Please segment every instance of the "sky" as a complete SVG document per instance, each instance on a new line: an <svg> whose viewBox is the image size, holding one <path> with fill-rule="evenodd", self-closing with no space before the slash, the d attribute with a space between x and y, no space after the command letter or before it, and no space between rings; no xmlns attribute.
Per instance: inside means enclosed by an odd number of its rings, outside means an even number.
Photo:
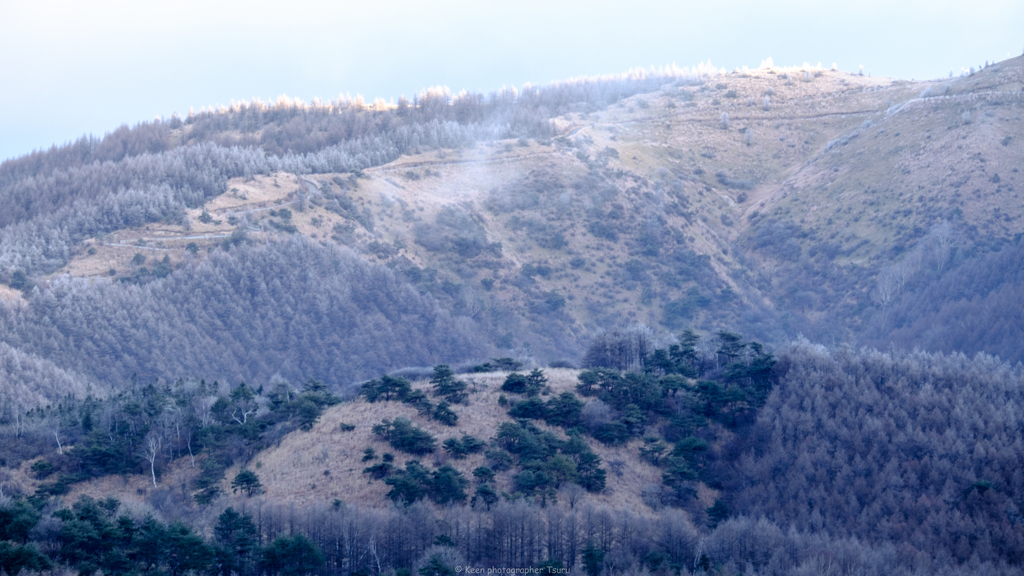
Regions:
<svg viewBox="0 0 1024 576"><path fill-rule="evenodd" d="M837 64L840 69L908 79L947 77L949 72L1021 55L1024 50L1024 3L1019 0L873 0L818 2L802 0L631 1L483 0L289 2L192 0L169 2L138 0L0 0L0 161L92 134L101 136L119 126L256 97L269 101L282 94L304 99L334 100L340 93L389 100L436 85L485 92L507 85L542 84L577 76L619 73L631 68L709 62L723 68L754 67L770 56L776 65Z"/></svg>

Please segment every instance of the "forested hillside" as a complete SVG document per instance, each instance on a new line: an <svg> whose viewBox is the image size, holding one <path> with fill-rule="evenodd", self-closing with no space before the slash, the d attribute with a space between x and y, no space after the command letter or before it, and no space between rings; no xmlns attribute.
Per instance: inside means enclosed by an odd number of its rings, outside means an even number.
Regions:
<svg viewBox="0 0 1024 576"><path fill-rule="evenodd" d="M759 416L750 453L737 469L734 509L804 531L826 531L836 538L853 538L872 546L898 542L897 553L910 563L923 557L950 558L959 564L971 560L1020 562L1022 547L1019 505L1024 487L1020 473L1021 443L1018 407L1023 399L1021 367L1012 368L990 357L943 356L920 353L895 355L845 349L832 351L805 343L796 346L782 359L780 386Z"/></svg>
<svg viewBox="0 0 1024 576"><path fill-rule="evenodd" d="M578 574L1020 574L1024 556L1020 433L1024 206L1019 197L1024 60L1018 57L943 81L909 82L810 67L660 69L476 94L434 88L393 104L356 100L247 102L116 130L0 163L0 571L45 573L406 576L494 566Z"/></svg>
<svg viewBox="0 0 1024 576"><path fill-rule="evenodd" d="M359 101L248 103L217 111L119 129L101 139L91 138L5 162L0 167L0 198L7 207L0 218L0 277L25 296L2 311L6 344L14 352L92 384L99 393L134 376L145 379L189 372L248 380L280 373L297 380L313 377L344 386L386 369L431 363L441 358L479 358L498 337L518 328L514 319L483 324L464 311L451 311L451 292L433 291L410 285L408 270L389 271L335 247L277 239L250 246L251 222L235 223L219 251L206 264L197 249L146 267L135 262L127 283L110 284L104 277L85 282L49 275L74 259L95 253L95 240L155 224L187 230L208 220L188 214L226 191L228 180L281 173L355 173L422 150L459 149L500 138L551 137L556 129L551 118L569 111L597 109L619 99L669 83L691 84L717 70L700 68L646 72L482 95L427 91L396 107L368 106ZM42 397L55 398L60 392L41 381L43 371L11 367L4 370L33 380L31 395L3 391L30 405ZM366 209L354 217L372 231L372 215ZM327 207L344 212L336 201ZM565 333L555 326L550 335Z"/></svg>
<svg viewBox="0 0 1024 576"><path fill-rule="evenodd" d="M277 573L286 565L300 566L299 573L352 574L392 570L434 574L468 566L568 568L575 573L838 574L1020 574L1019 410L1022 373L992 358L827 349L804 342L787 346L777 359L759 344L725 332L706 339L688 331L670 348L654 348L641 329L610 334L588 351L589 370L485 371L523 368L511 358L499 358L460 375L439 364L419 383L386 376L363 383L361 398L342 402L314 380L297 389L278 377L254 387L193 380L137 387L105 400L73 400L8 419L1 427L4 495L0 498L0 561L9 572L65 565L82 573L101 570L126 574L152 567L184 572Z"/></svg>
<svg viewBox="0 0 1024 576"><path fill-rule="evenodd" d="M199 261L233 262L257 243L268 256L294 232L314 239L327 260L334 244L351 248L353 257L384 267L450 316L477 344L458 355L459 360L502 350L547 361L577 358L590 338L601 330L638 321L669 332L689 325L712 331L734 327L765 341L782 342L800 333L823 340L996 353L1009 360L1020 359L1011 281L999 263L985 288L957 289L957 278L972 277L1016 245L1020 219L1015 166L1022 144L1011 135L1018 120L1022 67L1017 58L947 82L910 83L810 68L722 71L707 67L642 72L478 95L431 89L395 106L360 101L247 103L127 128L5 162L0 168L0 196L8 207L0 217L0 278L9 285L5 323L19 327L5 341L14 349L103 388L130 377L166 376L179 367L204 372L208 363L164 359L137 338L112 346L105 318L82 325L42 317L90 291L106 302L138 298L126 284L178 286L177 292L204 292L181 285L209 277L188 271ZM241 342L268 342L239 348L218 341L174 358L217 357L227 360L216 374L241 378L281 374L336 382L321 362L274 366L294 344L277 329L272 344L260 336L262 304L253 304L229 331ZM129 307L154 333L176 333L175 316L246 308L208 296L188 310L145 297ZM344 382L371 375L372 371L437 360L389 352ZM966 324L932 320L964 307L979 306L1003 321ZM242 267L265 283L281 269L259 267L250 257ZM104 360L69 359L72 352L94 346ZM277 298L304 300L284 278ZM65 273L93 279L69 293ZM296 190L280 180L289 174L306 175ZM970 160L949 164L951 148Z"/></svg>
<svg viewBox="0 0 1024 576"><path fill-rule="evenodd" d="M996 353L1009 360L1020 359L1007 266L995 263L985 288L957 289L957 278L972 277L1016 243L1020 219L1016 204L1014 161L1022 145L1011 135L1022 85L1017 58L946 83L908 83L809 68L722 71L707 67L642 72L478 95L431 89L395 106L357 101L248 103L150 123L4 162L0 169L0 196L8 207L0 218L0 277L17 292L5 292L8 347L103 388L131 377L165 377L180 370L250 379L280 372L293 379L318 378L339 385L404 365L429 363L445 356L392 352L351 355L366 370L336 379L338 363L288 359L301 335L266 325L280 314L238 284L281 284L273 302L316 301L305 295L334 288L283 272L291 233L316 239L319 261L354 258L390 269L398 284L406 283L475 342L455 356L465 360L502 349L548 361L578 357L589 338L601 330L638 321L668 331L694 326L713 331L733 326L764 340L781 342L800 333L827 340ZM966 306L981 306L1005 321L937 324L933 319ZM380 325L368 319L321 325L314 349L350 338L337 332L344 325ZM203 284L235 265L242 274L228 291L208 291ZM169 348L142 343L168 341L183 321L202 333ZM951 147L972 158L940 175L934 169ZM60 319L50 311L88 308L94 320ZM84 301L104 302L134 326L116 329L108 312ZM293 189L278 183L288 173L314 176ZM83 285L61 278L68 273L93 279ZM334 244L352 249L350 256L331 255ZM146 338L123 336L145 324ZM347 317L363 314L356 300ZM225 329L238 346L219 338Z"/></svg>
<svg viewBox="0 0 1024 576"><path fill-rule="evenodd" d="M1011 361L1023 360L1021 343L1024 338L1024 294L1020 293L1024 285L1024 247L1019 236L999 251L982 254L962 254L940 275L934 275L928 270L913 282L907 282L903 291L894 291L870 327L867 341L881 347L893 341L906 349L917 348L950 352L958 351L970 355L979 352L987 352ZM883 283L893 282L887 277Z"/></svg>
<svg viewBox="0 0 1024 576"><path fill-rule="evenodd" d="M278 244L239 247L205 260L189 262L169 277L141 286L102 283L96 286L70 277L58 280L23 307L4 310L1 321L8 345L25 354L48 358L91 382L127 383L132 377L145 383L171 374L203 376L228 381L267 381L274 373L297 382L314 373L335 389L401 365L427 365L449 357L471 357L483 354L488 335L468 321L457 319L385 268L362 261L353 254L319 246L300 238ZM47 386L48 372L41 368L30 374L27 366L9 376L38 382L37 393L56 399L68 393L83 392L82 387ZM2 390L7 402L21 400L14 390Z"/></svg>

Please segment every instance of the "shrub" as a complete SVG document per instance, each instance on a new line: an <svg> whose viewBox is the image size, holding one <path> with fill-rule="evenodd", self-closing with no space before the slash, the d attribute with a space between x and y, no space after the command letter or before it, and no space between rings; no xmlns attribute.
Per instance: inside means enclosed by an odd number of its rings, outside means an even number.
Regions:
<svg viewBox="0 0 1024 576"><path fill-rule="evenodd" d="M558 250L566 246L567 242L563 233L558 231L554 231L549 234L538 237L537 242L541 247L553 250Z"/></svg>
<svg viewBox="0 0 1024 576"><path fill-rule="evenodd" d="M447 402L441 401L435 408L431 415L433 419L446 425L450 426L454 426L458 420L458 415L452 410Z"/></svg>
<svg viewBox="0 0 1024 576"><path fill-rule="evenodd" d="M394 456L390 453L386 453L382 455L382 462L376 465L364 469L362 473L370 474L373 479L380 479L390 475L394 470ZM366 456L364 454L364 462ZM366 450L373 450L369 448Z"/></svg>
<svg viewBox="0 0 1024 576"><path fill-rule="evenodd" d="M474 499L483 502L489 511L491 505L495 504L498 501L499 497L493 487L485 483L478 487L475 494Z"/></svg>
<svg viewBox="0 0 1024 576"><path fill-rule="evenodd" d="M522 401L516 403L509 412L509 415L515 418L538 419L545 419L547 414L546 407L543 401L534 396Z"/></svg>
<svg viewBox="0 0 1024 576"><path fill-rule="evenodd" d="M489 466L492 470L497 471L507 470L511 467L513 460L512 456L508 451L501 449L493 449L485 452L485 457L487 458Z"/></svg>
<svg viewBox="0 0 1024 576"><path fill-rule="evenodd" d="M588 231L595 237L607 240L614 242L618 240L618 232L609 224L601 220L591 220L587 226Z"/></svg>
<svg viewBox="0 0 1024 576"><path fill-rule="evenodd" d="M446 504L454 502L464 502L466 498L465 490L468 485L468 480L455 468L447 464L434 471L431 476L428 495L431 500L437 504Z"/></svg>
<svg viewBox="0 0 1024 576"><path fill-rule="evenodd" d="M52 474L55 468L53 464L45 460L41 459L31 465L31 469L37 479L42 479L47 477Z"/></svg>
<svg viewBox="0 0 1024 576"><path fill-rule="evenodd" d="M441 364L434 367L433 375L430 381L434 388L434 395L444 397L449 403L458 403L463 401L466 397L466 383L455 378L454 373L449 365L445 364Z"/></svg>
<svg viewBox="0 0 1024 576"><path fill-rule="evenodd" d="M506 357L500 358L492 358L490 361L473 367L473 372L485 372L504 371L513 372L519 370L523 367L523 363L512 358Z"/></svg>
<svg viewBox="0 0 1024 576"><path fill-rule="evenodd" d="M507 376L501 387L501 391L518 394L523 394L528 390L529 382L525 375L517 373L512 373Z"/></svg>
<svg viewBox="0 0 1024 576"><path fill-rule="evenodd" d="M607 473L604 469L600 467L601 459L595 454L589 450L580 454L576 457L577 473L577 483L589 492L599 492L605 489Z"/></svg>
<svg viewBox="0 0 1024 576"><path fill-rule="evenodd" d="M317 546L303 535L297 534L291 536L280 536L264 549L261 564L261 571L271 574L281 574L281 576L300 576L314 572L325 564L325 558Z"/></svg>
<svg viewBox="0 0 1024 576"><path fill-rule="evenodd" d="M754 188L755 182L751 180L738 179L730 177L727 173L723 172L716 173L716 178L719 183L729 188L747 190ZM750 134L749 129L744 134Z"/></svg>
<svg viewBox="0 0 1024 576"><path fill-rule="evenodd" d="M545 418L548 424L569 428L579 425L583 404L575 395L569 392L563 392L559 396L549 400L545 408Z"/></svg>
<svg viewBox="0 0 1024 576"><path fill-rule="evenodd" d="M379 424L373 426L372 432L388 442L393 448L410 454L421 455L434 452L436 440L426 431L413 425L409 420L403 417L399 417L392 421L385 419Z"/></svg>
<svg viewBox="0 0 1024 576"><path fill-rule="evenodd" d="M475 479L479 482L485 484L490 482L494 479L495 475L494 471L490 468L485 466L480 466L475 468L472 473Z"/></svg>
<svg viewBox="0 0 1024 576"><path fill-rule="evenodd" d="M430 479L429 471L416 460L412 460L406 463L405 469L386 479L385 484L391 486L391 490L387 493L387 497L396 502L409 505L422 498L426 495L429 487Z"/></svg>
<svg viewBox="0 0 1024 576"><path fill-rule="evenodd" d="M298 232L298 228L293 224L289 222L282 222L280 223L273 220L269 220L269 225L274 228L282 231L289 234L293 234Z"/></svg>
<svg viewBox="0 0 1024 576"><path fill-rule="evenodd" d="M231 484L233 492L240 490L250 497L254 495L261 494L263 491L261 482L255 472L243 469L235 477Z"/></svg>
<svg viewBox="0 0 1024 576"><path fill-rule="evenodd" d="M368 402L376 402L379 400L386 402L390 400L405 400L413 390L413 387L406 378L383 375L379 379L366 382L359 387L359 394L366 398Z"/></svg>
<svg viewBox="0 0 1024 576"><path fill-rule="evenodd" d="M621 444L627 441L630 437L629 431L626 425L620 421L616 421L599 425L593 434L596 439L607 445L614 445Z"/></svg>

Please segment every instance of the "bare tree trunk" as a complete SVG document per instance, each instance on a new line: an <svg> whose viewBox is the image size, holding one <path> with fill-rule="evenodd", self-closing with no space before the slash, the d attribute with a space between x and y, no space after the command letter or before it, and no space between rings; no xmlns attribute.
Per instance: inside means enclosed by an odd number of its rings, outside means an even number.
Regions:
<svg viewBox="0 0 1024 576"><path fill-rule="evenodd" d="M382 567L379 555L378 555L376 543L376 535L370 539L369 547L370 551L373 556L378 576L382 573Z"/></svg>
<svg viewBox="0 0 1024 576"><path fill-rule="evenodd" d="M701 557L703 555L704 543L704 538L702 535L698 544L697 550L695 554L694 561L694 569L696 570L700 563Z"/></svg>
<svg viewBox="0 0 1024 576"><path fill-rule="evenodd" d="M159 454L162 444L158 436L150 436L147 449L146 456L151 465L151 470L152 480L154 488L158 487L155 475L155 459Z"/></svg>

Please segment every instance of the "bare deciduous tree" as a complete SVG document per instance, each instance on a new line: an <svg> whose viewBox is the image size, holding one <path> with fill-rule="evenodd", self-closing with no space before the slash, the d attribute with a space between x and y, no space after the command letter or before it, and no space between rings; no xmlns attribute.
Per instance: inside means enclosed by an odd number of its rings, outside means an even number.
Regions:
<svg viewBox="0 0 1024 576"><path fill-rule="evenodd" d="M147 438L144 448L144 457L148 460L151 465L151 469L152 481L154 488L157 487L157 482L155 474L155 461L159 455L162 445L162 438L157 434L151 432Z"/></svg>

